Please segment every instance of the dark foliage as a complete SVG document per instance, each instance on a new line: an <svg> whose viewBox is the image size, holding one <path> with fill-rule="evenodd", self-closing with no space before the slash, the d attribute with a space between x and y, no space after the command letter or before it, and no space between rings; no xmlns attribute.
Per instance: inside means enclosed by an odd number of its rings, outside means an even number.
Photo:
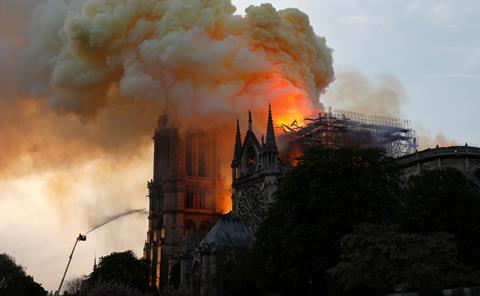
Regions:
<svg viewBox="0 0 480 296"><path fill-rule="evenodd" d="M99 283L110 283L114 282L116 285L127 286L134 290L144 292L148 290L148 284L147 271L148 265L144 260L138 259L136 257L132 251L127 251L123 252L115 252L105 257L101 257L97 267L88 277L86 281L86 289L89 291Z"/></svg>
<svg viewBox="0 0 480 296"><path fill-rule="evenodd" d="M83 289L84 291L85 287L85 284L86 278L84 275L83 277L79 277L68 280L65 284L65 289L63 293L63 296L80 296Z"/></svg>
<svg viewBox="0 0 480 296"><path fill-rule="evenodd" d="M456 244L451 234L437 233L426 235L402 233L397 231L391 227L387 227L367 224L356 227L354 232L345 236L342 240L342 251L341 262L329 271L331 276L330 295L383 295L394 292L394 288L399 292L416 291L424 295L439 295L442 289L460 286L466 280L464 276L467 270L457 262L457 251Z"/></svg>
<svg viewBox="0 0 480 296"><path fill-rule="evenodd" d="M253 256L260 287L264 290L282 295L317 295L326 288L326 271L339 263L341 238L352 231L355 225L366 222L382 224L391 222L400 205L397 196L399 189L399 172L393 160L386 157L382 151L372 149L360 150L347 149L331 150L316 148L306 153L297 166L284 177L276 196L277 200L270 208L266 218L258 230Z"/></svg>
<svg viewBox="0 0 480 296"><path fill-rule="evenodd" d="M0 254L0 295L32 296L42 295L47 295L47 293L40 284L36 283L32 277L27 275L22 267L16 264L13 258L12 258L6 254Z"/></svg>
<svg viewBox="0 0 480 296"><path fill-rule="evenodd" d="M260 295L260 293L257 289L254 267L252 263L251 253L248 248L236 248L226 252L226 253L222 259L223 263L221 267L222 273L219 280L222 282L221 286L223 289L221 292L222 295L227 296Z"/></svg>
<svg viewBox="0 0 480 296"><path fill-rule="evenodd" d="M90 290L86 296L114 296L112 295L119 296L141 296L143 295L140 291L125 284L119 283L115 281L106 282L100 281L95 284Z"/></svg>
<svg viewBox="0 0 480 296"><path fill-rule="evenodd" d="M427 234L437 232L448 232L454 234L459 247L460 259L465 263L480 268L480 195L478 190L465 176L461 171L451 168L439 170L424 170L418 175L410 178L404 199L405 205L403 209L400 222L404 231Z"/></svg>

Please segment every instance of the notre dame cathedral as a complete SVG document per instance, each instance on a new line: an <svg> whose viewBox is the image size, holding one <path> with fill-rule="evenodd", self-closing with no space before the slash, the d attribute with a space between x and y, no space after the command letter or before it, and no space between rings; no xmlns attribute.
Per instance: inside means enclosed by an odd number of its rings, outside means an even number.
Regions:
<svg viewBox="0 0 480 296"><path fill-rule="evenodd" d="M284 171L279 156L273 123L271 106L269 108L266 131L266 137L262 135L260 141L254 133L251 113L249 112L248 128L243 141L238 119L231 167L232 171L231 196L233 208L229 214L221 213L220 203L224 197L224 180L221 174L219 154L221 144L214 131L207 132L199 130L182 131L163 115L159 118L154 137L154 168L153 179L148 183L149 193L149 226L143 254L150 265L149 273L151 286L161 290L168 287L181 291L186 295L222 295L222 287L218 286L219 279L225 275L222 271L222 265L228 261L228 249L248 245L252 238L252 232L262 219L266 206L273 201L273 195L277 188L279 178Z"/></svg>

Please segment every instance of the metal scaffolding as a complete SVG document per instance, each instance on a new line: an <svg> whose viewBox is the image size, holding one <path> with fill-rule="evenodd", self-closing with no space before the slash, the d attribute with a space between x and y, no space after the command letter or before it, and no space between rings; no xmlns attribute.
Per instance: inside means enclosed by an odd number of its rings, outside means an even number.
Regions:
<svg viewBox="0 0 480 296"><path fill-rule="evenodd" d="M415 152L418 145L415 131L411 128L411 124L409 120L405 120L375 115L369 115L341 110L333 110L329 108L328 112L321 114L316 118L304 118L304 124L300 125L295 122L289 125L283 125L284 134L282 137L284 141L288 142L292 149L299 149L304 150L316 145L318 145L329 148L350 147L357 148L365 148L372 147L383 148L389 156L397 158Z"/></svg>

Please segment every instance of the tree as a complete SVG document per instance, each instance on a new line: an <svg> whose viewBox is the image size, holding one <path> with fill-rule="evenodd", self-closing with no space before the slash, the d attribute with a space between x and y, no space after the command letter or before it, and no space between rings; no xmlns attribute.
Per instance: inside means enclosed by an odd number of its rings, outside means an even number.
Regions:
<svg viewBox="0 0 480 296"><path fill-rule="evenodd" d="M98 282L109 283L114 282L120 285L126 285L134 290L138 290L144 292L148 290L148 279L147 275L148 265L145 260L137 259L132 251L126 251L124 252L115 252L107 256L100 258L98 266L94 270L88 277L86 281L86 285L89 292Z"/></svg>
<svg viewBox="0 0 480 296"><path fill-rule="evenodd" d="M373 223L388 223L393 220L400 204L398 200L399 184L399 171L394 161L386 156L382 151L374 149L355 150L351 149L341 149L337 150L314 148L305 153L296 166L286 174L276 195L276 201L270 207L266 217L256 233L253 260L258 265L256 269L260 287L268 291L282 295L317 295L326 286L326 271L339 263L341 237L352 231L355 225L366 222Z"/></svg>
<svg viewBox="0 0 480 296"><path fill-rule="evenodd" d="M328 272L331 276L330 295L383 295L394 292L418 291L422 294L439 295L442 288L452 288L465 283L467 269L457 262L457 250L453 235L444 233L436 233L425 235L401 233L390 227L380 226L369 224L364 224L357 227L354 232L345 236L342 240L342 251L341 262Z"/></svg>
<svg viewBox="0 0 480 296"><path fill-rule="evenodd" d="M118 296L142 296L142 294L136 289L130 287L130 286L114 281L106 282L100 281L95 284L92 289L88 292L87 296L109 296L113 295Z"/></svg>
<svg viewBox="0 0 480 296"><path fill-rule="evenodd" d="M220 268L221 274L218 279L221 283L221 288L220 295L229 296L258 295L259 291L257 291L255 275L251 258L251 253L248 247L237 247L225 251L221 263L217 264L217 268Z"/></svg>
<svg viewBox="0 0 480 296"><path fill-rule="evenodd" d="M400 222L404 231L425 234L437 232L448 232L455 235L461 260L478 268L480 267L480 193L473 183L469 181L461 171L453 168L425 170L409 179L404 199L405 206L403 209Z"/></svg>
<svg viewBox="0 0 480 296"><path fill-rule="evenodd" d="M82 277L77 277L66 281L65 285L65 289L63 295L64 296L77 296L81 295L81 292L84 288L86 277L84 276Z"/></svg>
<svg viewBox="0 0 480 296"><path fill-rule="evenodd" d="M24 270L23 267L16 264L13 258L6 254L0 254L0 295L33 296L42 295L47 295L47 293L40 284L36 283L32 277L27 275Z"/></svg>

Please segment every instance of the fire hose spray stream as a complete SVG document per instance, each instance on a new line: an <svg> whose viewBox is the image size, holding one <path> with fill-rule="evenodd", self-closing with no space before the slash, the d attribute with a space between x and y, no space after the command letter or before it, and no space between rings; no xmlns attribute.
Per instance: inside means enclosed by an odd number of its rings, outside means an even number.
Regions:
<svg viewBox="0 0 480 296"><path fill-rule="evenodd" d="M113 216L109 217L101 223L96 225L90 230L83 235L80 233L76 239L74 245L70 254L68 262L60 283L59 287L55 294L56 296L60 295L60 292L66 275L69 267L76 247L78 242L81 241L86 241L87 238L86 235L89 234L95 230L111 222L123 217L133 214L137 213L138 214L149 214L147 213L149 212L144 209L138 209L134 210L130 210Z"/></svg>
<svg viewBox="0 0 480 296"><path fill-rule="evenodd" d="M149 214L147 213L149 212L144 209L138 209L134 210L130 210L123 213L112 216L108 218L103 222L97 225L87 232L85 235L89 234L95 230L113 221L123 217L126 216L137 213L140 214Z"/></svg>

